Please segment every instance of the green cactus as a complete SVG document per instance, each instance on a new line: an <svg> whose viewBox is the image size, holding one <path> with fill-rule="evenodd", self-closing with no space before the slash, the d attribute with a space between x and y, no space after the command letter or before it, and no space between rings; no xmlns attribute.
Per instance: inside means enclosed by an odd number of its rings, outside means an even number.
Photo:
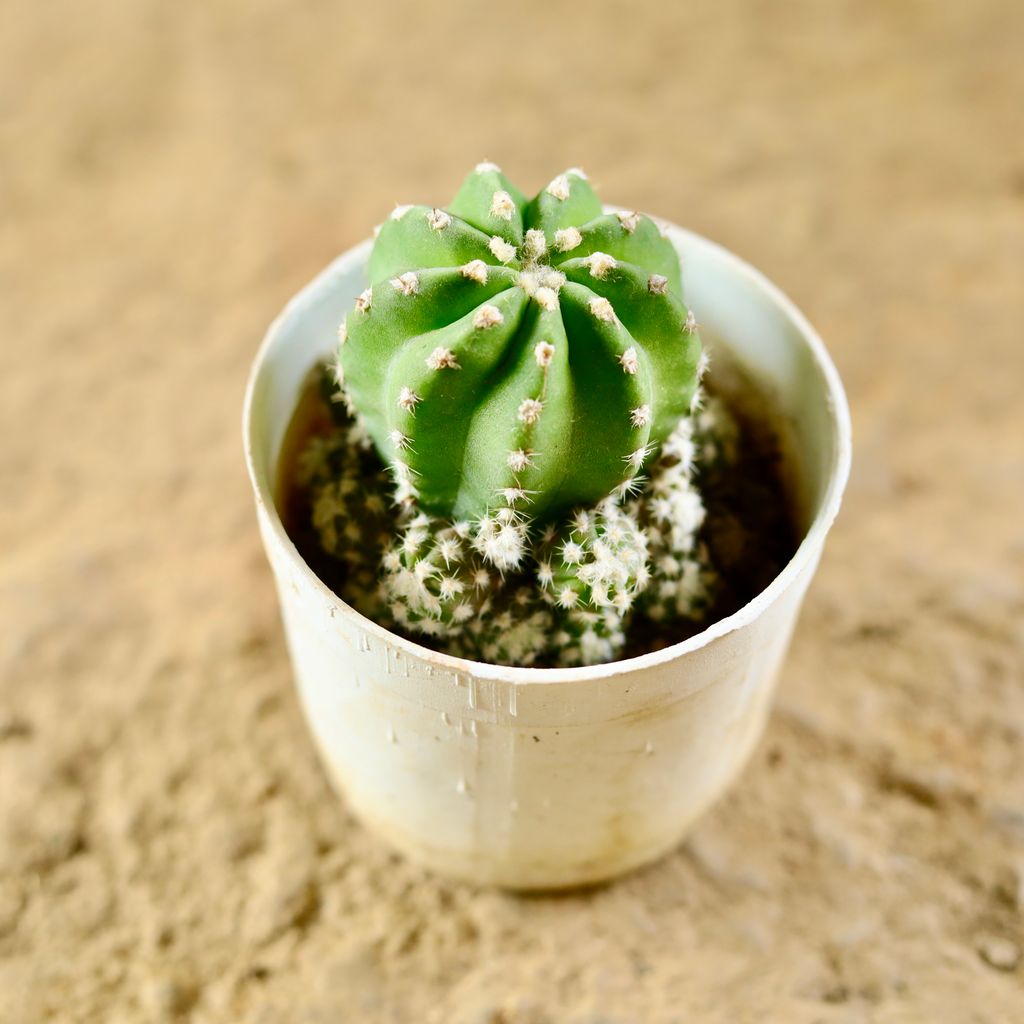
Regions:
<svg viewBox="0 0 1024 1024"><path fill-rule="evenodd" d="M640 474L689 408L696 391L700 345L694 318L683 303L678 256L652 220L635 213L606 213L582 172L574 169L558 176L529 203L493 164L481 164L472 172L448 208L399 207L381 227L369 261L370 287L360 296L341 333L340 359L349 397L395 479L398 499L433 515L494 522L497 533L509 525L493 519L501 511L551 523L575 507L592 505ZM508 550L493 563L504 569L519 566L523 553Z"/></svg>
<svg viewBox="0 0 1024 1024"><path fill-rule="evenodd" d="M709 611L720 584L699 535L705 512L695 475L696 464L723 466L736 448L736 425L714 400L704 409L699 380L707 366L692 314L682 302L679 258L652 220L634 213L605 213L581 171L567 170L528 203L493 164L480 164L447 208L398 207L379 231L369 264L370 285L342 326L334 380L321 389L337 427L332 437L313 440L301 463L322 548L346 565L346 598L386 627L423 637L450 654L499 664L575 666L610 661L621 654L634 619L699 621Z"/></svg>
<svg viewBox="0 0 1024 1024"><path fill-rule="evenodd" d="M300 479L309 489L313 521L323 549L346 565L345 599L386 627L424 636L450 654L499 664L576 666L610 661L622 652L631 622L638 615L663 624L679 618L700 622L718 593L719 579L698 536L705 512L695 481L697 465L720 468L734 457L738 428L721 401L712 398L697 416L684 418L668 439L650 473L589 508L579 508L559 525L550 524L531 535L525 522L507 508L474 523L390 507L388 481L364 435L345 414L335 391L323 391L339 425L331 436L312 438L300 459ZM495 567L498 551L515 554L519 569L503 571Z"/></svg>

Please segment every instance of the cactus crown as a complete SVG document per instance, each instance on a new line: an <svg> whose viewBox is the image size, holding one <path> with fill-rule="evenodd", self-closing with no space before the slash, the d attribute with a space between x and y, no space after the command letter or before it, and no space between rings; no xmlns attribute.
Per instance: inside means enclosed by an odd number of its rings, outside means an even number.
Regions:
<svg viewBox="0 0 1024 1024"><path fill-rule="evenodd" d="M501 523L500 514L551 521L574 506L594 504L640 473L689 409L697 388L700 345L692 315L683 303L678 255L653 220L636 213L606 213L583 173L575 168L557 176L529 202L493 163L478 164L447 208L398 207L380 229L369 262L370 287L359 297L341 332L340 364L348 396L396 480L397 496L432 514Z"/></svg>

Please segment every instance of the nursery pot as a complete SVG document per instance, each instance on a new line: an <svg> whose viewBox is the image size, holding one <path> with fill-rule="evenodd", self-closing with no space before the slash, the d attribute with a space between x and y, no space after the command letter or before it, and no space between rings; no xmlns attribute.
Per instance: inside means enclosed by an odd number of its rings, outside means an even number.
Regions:
<svg viewBox="0 0 1024 1024"><path fill-rule="evenodd" d="M528 889L572 886L610 878L662 855L676 845L695 819L718 798L748 760L764 726L777 674L846 481L850 459L850 424L843 388L824 346L802 313L761 274L723 248L688 231L666 228L682 259L686 296L703 330L733 355L778 409L802 542L791 560L767 588L741 609L673 647L609 664L573 669L512 668L472 662L434 652L365 618L328 589L303 561L285 530L274 500L279 452L309 367L334 349L337 325L365 286L369 241L343 254L293 299L270 328L254 363L244 406L244 441L261 534L276 582L290 655L303 707L329 776L364 826L410 857L439 872L478 883Z"/></svg>

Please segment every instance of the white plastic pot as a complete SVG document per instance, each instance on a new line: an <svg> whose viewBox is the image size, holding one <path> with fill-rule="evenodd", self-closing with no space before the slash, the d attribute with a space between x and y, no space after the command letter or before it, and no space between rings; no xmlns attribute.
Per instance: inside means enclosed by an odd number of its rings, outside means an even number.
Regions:
<svg viewBox="0 0 1024 1024"><path fill-rule="evenodd" d="M697 817L718 798L748 760L765 724L776 676L847 479L851 452L848 407L837 373L816 333L793 304L757 271L709 240L670 226L669 234L682 256L687 300L705 331L718 339L772 396L787 428L803 539L789 565L755 600L698 635L667 649L616 663L579 669L522 669L470 662L433 652L364 618L323 585L298 554L282 525L273 498L279 451L306 372L336 344L336 327L365 284L369 241L346 252L294 298L271 327L255 360L244 405L244 440L261 533L278 588L285 629L302 704L330 777L364 825L410 857L442 873L479 883L519 888L564 887L606 879L652 860L674 847Z"/></svg>

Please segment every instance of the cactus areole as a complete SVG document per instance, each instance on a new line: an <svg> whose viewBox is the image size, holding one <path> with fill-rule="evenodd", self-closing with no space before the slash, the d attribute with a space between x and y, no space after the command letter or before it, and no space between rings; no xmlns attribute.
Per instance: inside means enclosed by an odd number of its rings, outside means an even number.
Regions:
<svg viewBox="0 0 1024 1024"><path fill-rule="evenodd" d="M478 164L447 208L398 207L380 229L369 262L370 287L359 297L341 329L340 365L348 397L394 477L398 496L435 515L479 519L505 508L532 520L552 520L575 506L594 504L641 473L690 407L697 391L700 342L693 317L683 302L678 255L653 220L635 213L606 213L583 173L574 169L558 176L528 202L494 164Z"/></svg>

